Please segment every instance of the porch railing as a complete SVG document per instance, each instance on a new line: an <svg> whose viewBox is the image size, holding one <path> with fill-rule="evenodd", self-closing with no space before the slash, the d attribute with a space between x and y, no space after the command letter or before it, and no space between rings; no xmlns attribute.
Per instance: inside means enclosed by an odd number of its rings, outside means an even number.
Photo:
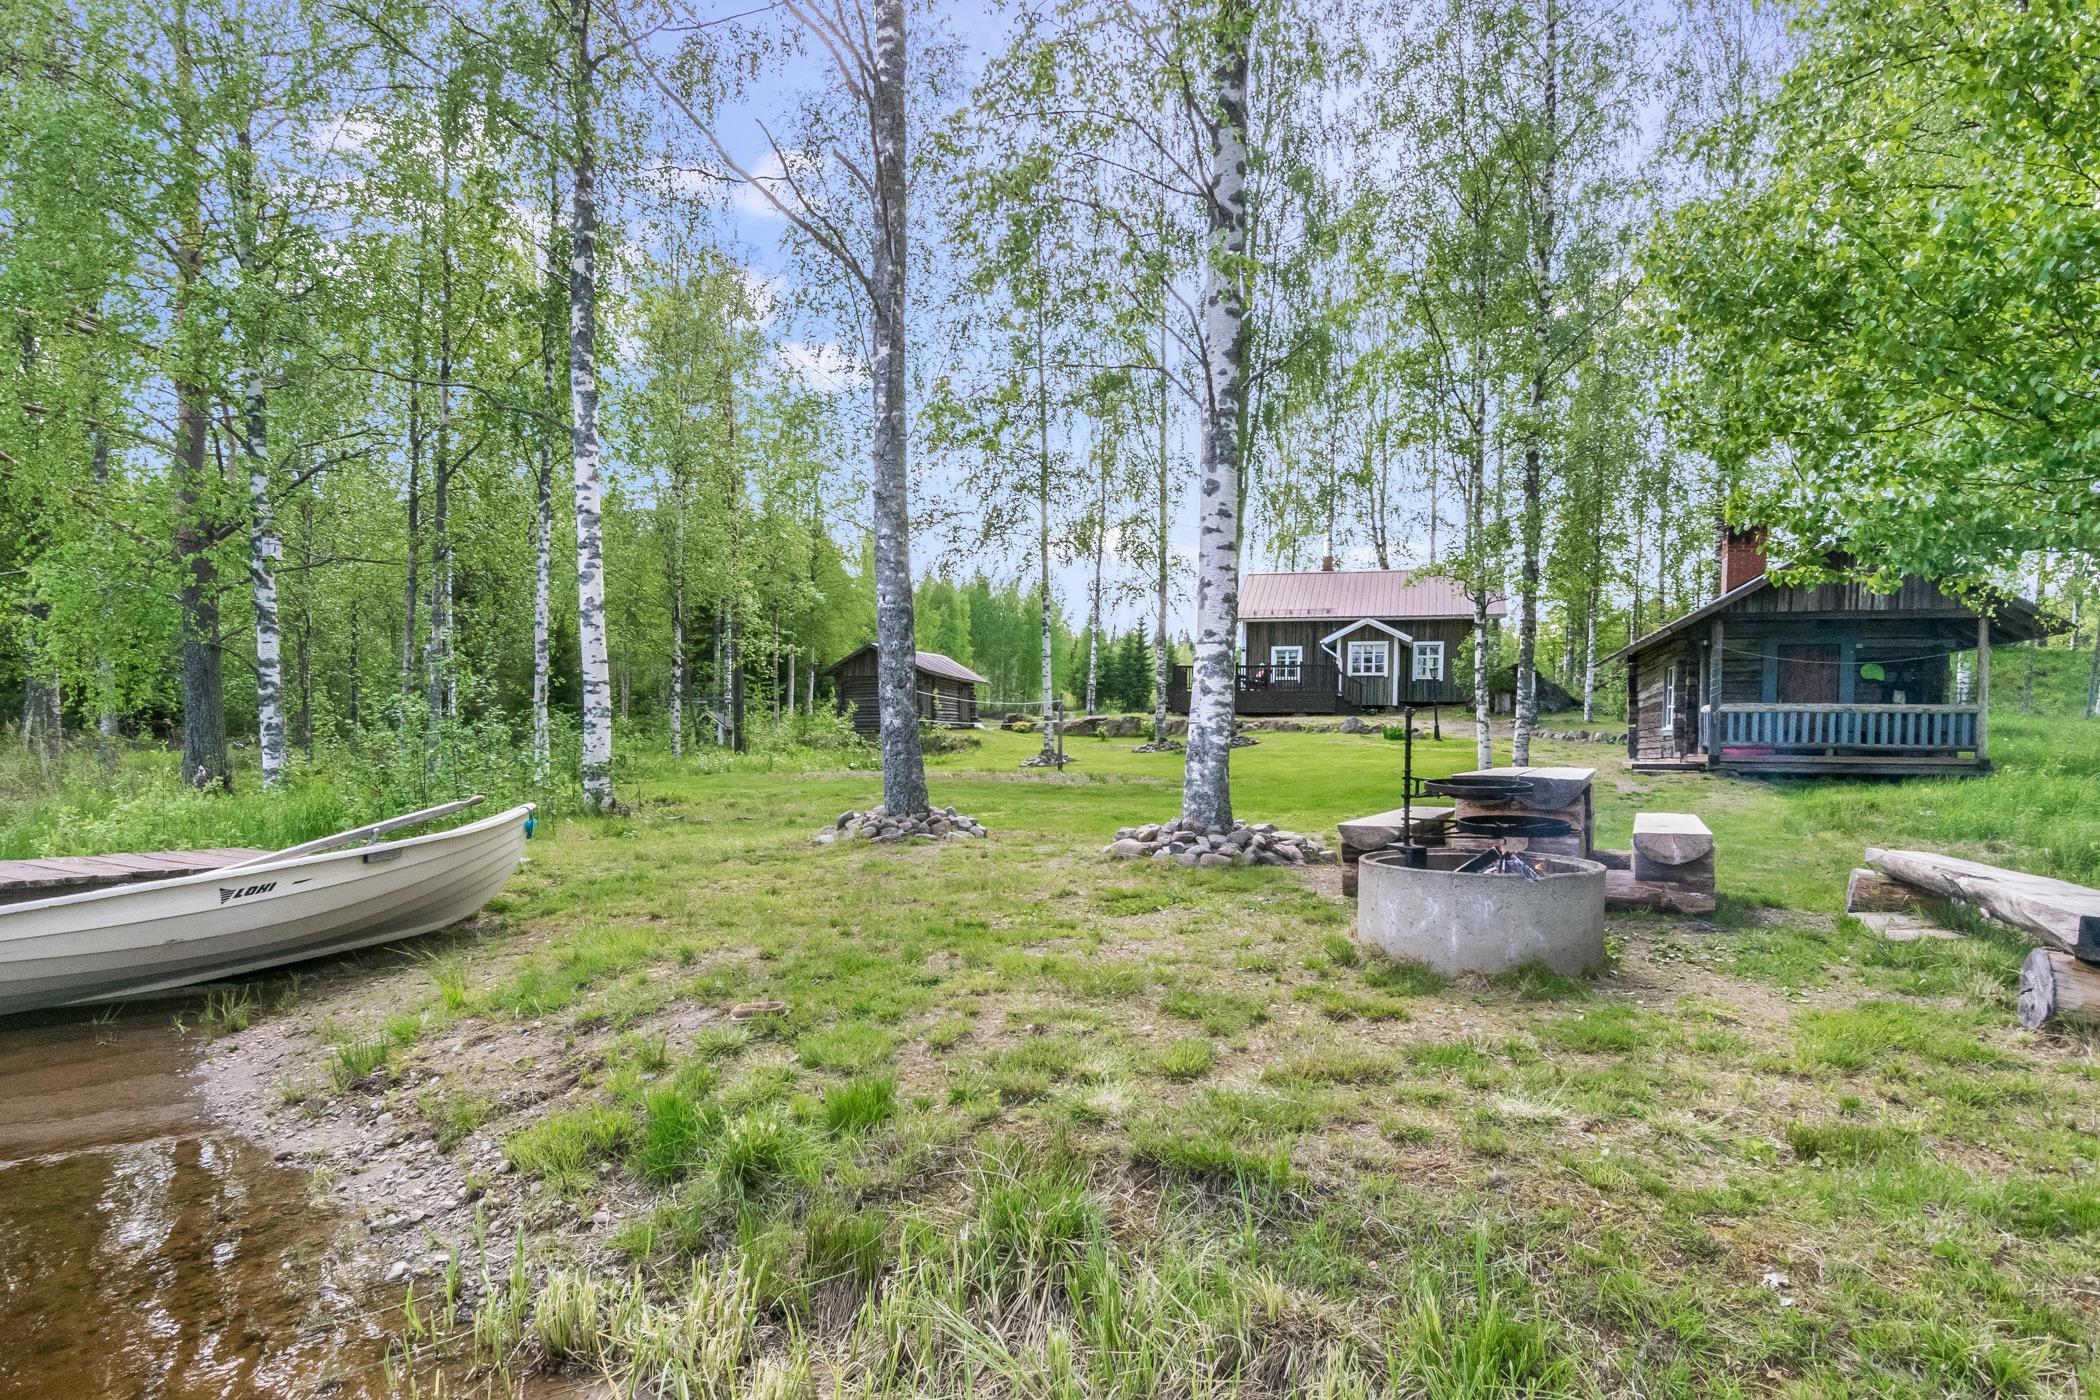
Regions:
<svg viewBox="0 0 2100 1400"><path fill-rule="evenodd" d="M1722 747L1817 748L1889 751L1956 751L1976 748L1979 707L1974 705L1803 704L1723 704L1718 719Z"/></svg>

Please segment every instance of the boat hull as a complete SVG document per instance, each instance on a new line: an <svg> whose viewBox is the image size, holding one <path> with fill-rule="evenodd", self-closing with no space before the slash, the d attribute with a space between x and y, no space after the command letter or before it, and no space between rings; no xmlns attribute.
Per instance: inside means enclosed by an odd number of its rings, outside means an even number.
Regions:
<svg viewBox="0 0 2100 1400"><path fill-rule="evenodd" d="M500 891L522 861L529 804L455 829L426 836L0 908L0 1014L139 996L428 933L469 917Z"/></svg>

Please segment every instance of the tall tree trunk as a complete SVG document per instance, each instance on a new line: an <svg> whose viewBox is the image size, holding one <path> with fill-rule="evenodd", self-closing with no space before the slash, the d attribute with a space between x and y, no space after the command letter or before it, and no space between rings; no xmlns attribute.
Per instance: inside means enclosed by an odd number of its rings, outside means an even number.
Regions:
<svg viewBox="0 0 2100 1400"><path fill-rule="evenodd" d="M560 241L561 203L557 164L550 159L548 244L545 257L540 351L543 405L548 418L540 433L534 521L535 558L532 705L532 764L535 784L547 782L551 761L551 570L553 518L553 462L556 426L561 412L556 379L556 343L559 335L558 311L561 300Z"/></svg>
<svg viewBox="0 0 2100 1400"><path fill-rule="evenodd" d="M210 553L214 535L206 513L208 394L195 365L185 363L175 370L176 429L173 465L177 518L173 537L179 572L178 601L180 618L183 778L190 786L231 788L226 739L217 567ZM177 234L173 320L184 327L196 316L204 262L200 140L194 124L194 83L186 2L174 0L173 48L178 96L178 159L181 175L181 209Z"/></svg>
<svg viewBox="0 0 2100 1400"><path fill-rule="evenodd" d="M243 399L240 450L245 459L250 519L249 571L256 659L256 684L261 784L266 791L280 787L285 779L287 748L282 691L282 642L275 574L283 543L274 528L268 452L268 411L263 328L251 320L240 327L247 362L240 372ZM252 131L244 121L229 160L228 175L233 213L236 255L243 283L260 286L265 274L259 263L258 230L259 209L254 177L255 158Z"/></svg>
<svg viewBox="0 0 2100 1400"><path fill-rule="evenodd" d="M683 756L685 716L686 668L685 637L686 630L685 547L685 505L682 487L674 487L671 574L671 668L668 699L668 723L670 750L675 759Z"/></svg>
<svg viewBox="0 0 2100 1400"><path fill-rule="evenodd" d="M906 405L907 299L906 115L905 110L906 53L904 0L874 0L876 61L869 101L873 136L876 215L870 261L873 332L874 443L872 468L879 707L884 806L891 814L917 813L928 807L916 701L916 651L910 556Z"/></svg>
<svg viewBox="0 0 2100 1400"><path fill-rule="evenodd" d="M1055 751L1052 718L1054 703L1054 647L1051 586L1049 508L1051 473L1047 420L1047 397L1042 306L1036 308L1035 338L1038 435L1038 473L1037 494L1038 516L1038 590L1040 645L1040 688L1042 711L1042 752L1046 757Z"/></svg>
<svg viewBox="0 0 2100 1400"><path fill-rule="evenodd" d="M1247 332L1242 260L1248 240L1246 127L1250 60L1247 16L1239 0L1225 0L1218 20L1221 47L1213 77L1215 94L1206 216L1210 234L1203 303L1203 345L1206 375L1198 517L1197 623L1182 807L1183 818L1216 829L1231 827L1230 758L1236 703L1235 640L1238 602L1241 459Z"/></svg>
<svg viewBox="0 0 2100 1400"><path fill-rule="evenodd" d="M97 729L99 754L106 766L115 763L115 747L112 741L118 736L120 728L116 699L115 664L105 649L98 661ZM99 501L109 484L109 445L98 405L90 426L93 479Z"/></svg>
<svg viewBox="0 0 2100 1400"><path fill-rule="evenodd" d="M1581 723L1588 724L1596 719L1596 610L1604 597L1602 547L1590 555L1590 597L1581 622ZM1598 521L1598 533L1602 533L1602 521Z"/></svg>
<svg viewBox="0 0 2100 1400"><path fill-rule="evenodd" d="M1532 368L1524 451L1521 514L1520 609L1512 763L1519 767L1530 764L1530 747L1538 716L1536 663L1543 514L1545 436L1554 307L1553 272L1557 173L1558 19L1553 0L1546 0L1543 64L1543 121L1548 145L1535 192L1535 226L1531 234L1534 280Z"/></svg>
<svg viewBox="0 0 2100 1400"><path fill-rule="evenodd" d="M575 75L572 85L573 160L571 206L570 319L570 387L578 584L580 663L582 690L582 784L585 807L604 813L617 807L612 778L613 724L605 612L595 345L596 278L595 139L590 101L595 66L589 55L588 9L578 0L572 15Z"/></svg>
<svg viewBox="0 0 2100 1400"><path fill-rule="evenodd" d="M1156 480L1155 597L1155 682L1153 743L1160 746L1167 741L1168 697L1172 676L1172 659L1168 631L1170 576L1170 463L1169 452L1170 388L1167 363L1170 301L1163 279L1159 343L1159 373L1158 460Z"/></svg>
<svg viewBox="0 0 2100 1400"><path fill-rule="evenodd" d="M432 477L430 622L424 660L427 711L432 722L449 716L451 660L453 565L449 526L449 491L453 468L451 439L453 351L452 318L453 249L451 245L449 136L440 161L440 210L438 224L438 404L431 469Z"/></svg>
<svg viewBox="0 0 2100 1400"><path fill-rule="evenodd" d="M314 552L313 505L311 494L301 499L301 552L304 569L299 595L299 627L296 651L299 709L299 741L307 763L312 765L315 744L312 665Z"/></svg>
<svg viewBox="0 0 2100 1400"><path fill-rule="evenodd" d="M741 620L741 608L731 610L727 629L728 701L731 741L734 752L746 752L746 695Z"/></svg>
<svg viewBox="0 0 2100 1400"><path fill-rule="evenodd" d="M1489 593L1478 554L1486 548L1487 525L1486 512L1487 480L1486 454L1487 388L1482 348L1476 343L1473 365L1471 431L1469 435L1466 488L1466 547L1470 560L1469 571L1475 574L1469 589L1473 603L1474 664L1472 694L1476 748L1476 766L1482 770L1493 766L1491 687L1494 646L1490 628Z"/></svg>
<svg viewBox="0 0 2100 1400"><path fill-rule="evenodd" d="M1094 535L1094 565L1090 596L1088 631L1089 636L1085 704L1086 714L1094 714L1097 708L1104 565L1107 533L1108 466L1105 456L1099 470Z"/></svg>
<svg viewBox="0 0 2100 1400"><path fill-rule="evenodd" d="M787 679L785 695L785 707L787 715L792 718L795 713L796 703L798 648L791 642L787 647Z"/></svg>
<svg viewBox="0 0 2100 1400"><path fill-rule="evenodd" d="M421 547L421 473L423 446L421 407L421 382L426 369L420 333L425 305L419 278L417 320L412 336L411 371L407 420L408 476L406 491L406 556L401 664L401 693L404 701L413 695L417 654L416 641L420 603L419 570Z"/></svg>
<svg viewBox="0 0 2100 1400"><path fill-rule="evenodd" d="M713 615L713 673L716 690L714 707L715 715L715 742L718 747L728 747L731 737L728 702L729 693L726 646L726 623L723 606L717 605Z"/></svg>
<svg viewBox="0 0 2100 1400"><path fill-rule="evenodd" d="M267 448L267 401L262 369L252 364L245 373L243 448L247 461L250 513L250 582L253 605L256 658L256 690L262 787L269 791L283 785L287 763L287 745L282 696L282 645L275 574L276 561L282 556L282 542L274 529Z"/></svg>

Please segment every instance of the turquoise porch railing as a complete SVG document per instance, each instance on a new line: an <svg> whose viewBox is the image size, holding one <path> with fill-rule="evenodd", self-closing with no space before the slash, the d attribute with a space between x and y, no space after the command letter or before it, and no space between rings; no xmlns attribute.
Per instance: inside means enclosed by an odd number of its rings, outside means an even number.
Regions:
<svg viewBox="0 0 2100 1400"><path fill-rule="evenodd" d="M1975 749L1979 708L1974 705L1798 704L1745 704L1721 706L1719 721L1723 748L1741 747L1854 749L1890 752L1919 751L1945 752Z"/></svg>

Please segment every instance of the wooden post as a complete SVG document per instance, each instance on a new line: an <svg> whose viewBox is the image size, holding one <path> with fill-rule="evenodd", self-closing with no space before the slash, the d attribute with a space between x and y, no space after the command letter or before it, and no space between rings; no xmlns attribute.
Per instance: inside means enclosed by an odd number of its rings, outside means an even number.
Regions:
<svg viewBox="0 0 2100 1400"><path fill-rule="evenodd" d="M1987 723L1989 700L1990 621L1988 613L1979 613L1977 656L1975 671L1976 692L1974 698L1977 707L1975 725L1975 753L1978 766L1987 765Z"/></svg>
<svg viewBox="0 0 2100 1400"><path fill-rule="evenodd" d="M1721 702L1725 662L1725 625L1721 616L1716 615L1711 625L1712 673L1707 708L1706 750L1710 767L1717 761L1723 747Z"/></svg>

